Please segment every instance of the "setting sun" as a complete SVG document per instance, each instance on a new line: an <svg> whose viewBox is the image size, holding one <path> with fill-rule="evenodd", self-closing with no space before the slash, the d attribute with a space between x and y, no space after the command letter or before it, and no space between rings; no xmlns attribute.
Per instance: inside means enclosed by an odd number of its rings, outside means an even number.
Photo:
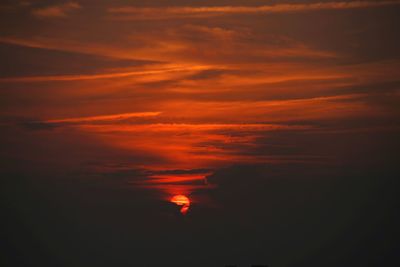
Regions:
<svg viewBox="0 0 400 267"><path fill-rule="evenodd" d="M190 202L189 198L183 195L176 195L172 197L170 201L173 203L174 203L179 206L183 206L182 207L180 211L182 214L186 214L188 211L190 206Z"/></svg>

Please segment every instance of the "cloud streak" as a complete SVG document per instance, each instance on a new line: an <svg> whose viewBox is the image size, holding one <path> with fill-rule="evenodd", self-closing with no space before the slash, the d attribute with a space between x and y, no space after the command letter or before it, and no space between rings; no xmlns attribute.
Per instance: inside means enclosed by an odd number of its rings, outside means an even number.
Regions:
<svg viewBox="0 0 400 267"><path fill-rule="evenodd" d="M161 112L138 112L134 113L127 113L111 115L95 116L73 118L60 119L48 120L44 122L51 123L66 123L85 122L106 121L111 121L128 119L132 118L157 116L161 114Z"/></svg>
<svg viewBox="0 0 400 267"><path fill-rule="evenodd" d="M75 10L81 9L82 8L80 4L76 2L69 2L59 5L50 6L41 8L39 8L32 10L32 15L38 18L64 18L68 17L69 13Z"/></svg>
<svg viewBox="0 0 400 267"><path fill-rule="evenodd" d="M304 4L283 4L256 6L214 6L192 7L181 6L175 7L164 7L148 8L128 6L108 8L108 12L113 15L112 19L120 20L151 19L170 19L168 18L204 17L239 14L259 14L282 13L288 13L303 12L323 10L336 10L353 9L379 7L391 5L396 5L400 4L400 1L381 1L377 2L373 1L362 1L338 2L333 2L314 3Z"/></svg>
<svg viewBox="0 0 400 267"><path fill-rule="evenodd" d="M138 118L142 118L153 117L159 116L162 112L137 112L133 113L126 113L109 115L91 116L84 117L66 118L60 119L42 120L25 122L22 124L28 128L28 129L32 129L36 130L38 129L43 130L52 129L56 127L67 125L75 125L95 123L115 123L121 121Z"/></svg>
<svg viewBox="0 0 400 267"><path fill-rule="evenodd" d="M117 72L111 73L91 74L83 75L64 75L42 76L32 76L20 77L0 78L0 82L37 82L68 81L74 81L91 80L104 79L121 78L133 76L152 75L185 71L195 71L205 70L209 67L205 66L183 66L179 67L173 67L158 69L149 70L141 71Z"/></svg>

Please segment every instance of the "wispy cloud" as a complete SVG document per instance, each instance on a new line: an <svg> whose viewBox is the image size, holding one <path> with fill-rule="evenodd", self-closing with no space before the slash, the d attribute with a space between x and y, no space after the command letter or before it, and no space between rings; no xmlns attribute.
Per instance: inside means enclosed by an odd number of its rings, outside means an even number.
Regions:
<svg viewBox="0 0 400 267"><path fill-rule="evenodd" d="M160 170L171 169L193 169L214 168L235 162L248 162L277 160L251 152L257 147L258 139L273 132L293 132L312 131L315 127L307 125L265 124L260 123L256 124L239 123L235 124L206 124L159 123L139 124L135 123L131 124L123 123L115 124L97 124L91 123L76 125L80 131L93 134L99 137L101 141L110 146L127 151L139 151L144 155L149 155L157 159L157 164L145 163L134 167L149 170L156 168ZM158 184L171 181L165 178L177 177L173 182L186 182L205 178L204 174L194 173L159 173L149 173L149 177L156 180Z"/></svg>
<svg viewBox="0 0 400 267"><path fill-rule="evenodd" d="M80 4L76 2L68 2L63 4L50 6L34 9L32 11L32 15L39 18L64 18L68 16L71 11L77 10L82 8Z"/></svg>
<svg viewBox="0 0 400 267"><path fill-rule="evenodd" d="M108 9L109 13L113 14L112 18L119 20L152 19L163 19L185 17L204 17L237 14L277 13L286 13L301 12L321 10L333 10L350 9L376 7L400 4L400 1L393 0L391 1L344 1L336 2L338 1L315 3L283 4L256 6L214 6L192 7L166 7L162 8L158 7L152 8L147 8L130 6L116 7Z"/></svg>
<svg viewBox="0 0 400 267"><path fill-rule="evenodd" d="M104 121L108 121L123 120L132 118L157 116L161 114L161 112L138 112L134 113L127 113L110 115L96 116L83 117L73 118L58 119L50 120L45 121L45 122L50 123L66 123L85 122Z"/></svg>
<svg viewBox="0 0 400 267"><path fill-rule="evenodd" d="M95 80L100 79L104 79L121 78L133 76L154 75L166 73L170 73L186 71L197 71L206 70L210 67L204 66L176 66L174 67L168 67L148 70L140 71L117 72L105 73L94 74L72 75L64 75L42 76L32 76L20 77L0 78L0 82L35 82L70 81Z"/></svg>
<svg viewBox="0 0 400 267"><path fill-rule="evenodd" d="M215 27L185 25L174 29L162 29L155 31L148 31L142 34L126 37L126 40L111 45L89 42L81 42L74 40L39 36L31 37L0 36L0 43L50 50L73 52L116 59L142 60L159 62L200 63L218 63L259 61L265 59L291 58L324 59L330 59L340 57L337 53L310 47L306 44L298 41L277 36L270 36L267 40L260 38L256 34L248 32L244 29L234 29ZM280 45L272 44L271 40L277 41Z"/></svg>
<svg viewBox="0 0 400 267"><path fill-rule="evenodd" d="M58 119L44 120L30 121L22 123L22 125L29 129L38 130L36 129L43 130L52 129L56 127L67 125L76 125L94 123L106 123L117 122L131 119L140 118L154 117L159 116L162 112L136 112L134 113L127 113L107 115L93 116L82 117L66 118Z"/></svg>
<svg viewBox="0 0 400 267"><path fill-rule="evenodd" d="M20 37L4 36L0 36L0 43L12 44L20 46L50 50L62 51L73 52L106 57L117 58L126 58L125 56L121 55L117 49L104 46L96 44L90 44L84 43L74 40L63 40L59 38L39 37L28 38Z"/></svg>

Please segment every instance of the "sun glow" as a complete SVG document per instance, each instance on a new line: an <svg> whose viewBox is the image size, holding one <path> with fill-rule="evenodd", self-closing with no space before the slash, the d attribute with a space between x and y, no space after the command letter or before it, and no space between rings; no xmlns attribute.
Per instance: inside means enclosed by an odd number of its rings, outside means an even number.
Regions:
<svg viewBox="0 0 400 267"><path fill-rule="evenodd" d="M170 201L173 203L174 203L179 206L183 206L182 207L180 210L180 211L182 214L186 214L188 211L190 206L190 202L189 198L183 195L176 195L172 197Z"/></svg>

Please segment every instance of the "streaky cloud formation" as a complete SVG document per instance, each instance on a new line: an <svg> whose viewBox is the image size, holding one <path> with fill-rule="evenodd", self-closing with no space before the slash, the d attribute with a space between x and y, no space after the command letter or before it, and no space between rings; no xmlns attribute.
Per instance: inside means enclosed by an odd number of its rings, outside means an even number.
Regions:
<svg viewBox="0 0 400 267"><path fill-rule="evenodd" d="M120 20L153 19L165 19L184 18L191 17L198 18L216 16L240 14L277 13L288 13L305 12L323 10L339 10L348 9L369 8L394 5L400 4L400 1L394 0L390 1L340 1L297 4L297 3L286 4L284 3L280 4L257 6L211 6L193 7L183 6L158 8L144 7L135 7L129 6L108 8L108 12L115 15L110 18Z"/></svg>
<svg viewBox="0 0 400 267"><path fill-rule="evenodd" d="M144 117L150 117L157 116L161 114L161 112L138 112L136 113L129 113L110 115L97 116L85 117L75 118L57 119L42 121L42 123L75 123L86 122L107 121L122 120L131 118Z"/></svg>
<svg viewBox="0 0 400 267"><path fill-rule="evenodd" d="M69 13L75 10L81 9L82 8L80 4L76 2L66 2L66 3L58 5L46 6L47 7L36 8L32 10L32 15L38 18L64 18L68 17Z"/></svg>
<svg viewBox="0 0 400 267"><path fill-rule="evenodd" d="M400 1L310 0L153 0L95 0L19 1L3 0L0 5L0 159L1 192L6 226L2 228L2 255L6 254L5 266L165 266L169 267L240 266L264 265L273 266L323 267L387 266L398 261L398 227L400 126L400 36L398 32Z"/></svg>
<svg viewBox="0 0 400 267"><path fill-rule="evenodd" d="M121 78L133 76L139 76L159 74L167 73L171 73L190 70L200 70L207 69L207 66L176 66L174 67L168 67L161 69L156 69L144 71L117 72L113 73L104 73L85 75L72 75L38 76L19 77L7 78L0 78L0 82L37 82L60 81L69 81L92 80L102 79Z"/></svg>

